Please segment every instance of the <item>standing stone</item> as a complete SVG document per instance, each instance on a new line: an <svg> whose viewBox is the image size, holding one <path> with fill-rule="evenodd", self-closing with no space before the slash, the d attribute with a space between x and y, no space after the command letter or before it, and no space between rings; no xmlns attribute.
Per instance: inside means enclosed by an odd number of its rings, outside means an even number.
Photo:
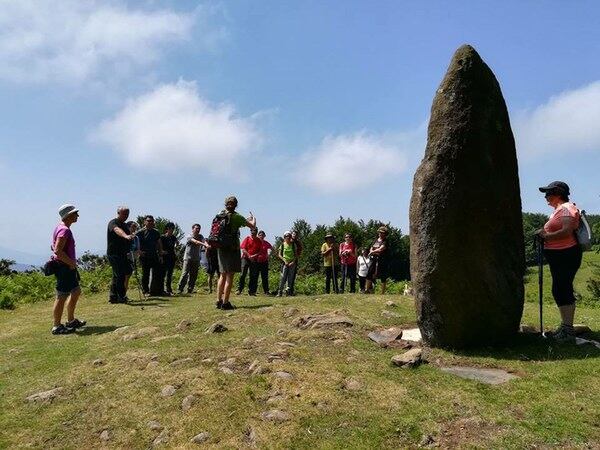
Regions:
<svg viewBox="0 0 600 450"><path fill-rule="evenodd" d="M465 45L457 50L433 101L425 156L415 174L410 209L410 248L411 274L419 325L424 340L428 345L455 348L501 343L518 331L523 308L524 294L523 278L525 269L521 206L516 149L505 102L494 74L471 46Z"/></svg>

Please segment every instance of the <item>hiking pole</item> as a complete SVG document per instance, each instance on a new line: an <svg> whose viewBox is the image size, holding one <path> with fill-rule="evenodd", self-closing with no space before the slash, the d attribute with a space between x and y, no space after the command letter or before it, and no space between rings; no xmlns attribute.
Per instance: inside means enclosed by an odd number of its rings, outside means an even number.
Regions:
<svg viewBox="0 0 600 450"><path fill-rule="evenodd" d="M540 333L541 337L545 338L543 326L543 244L544 240L540 236L536 236L535 242L536 242L538 262L538 283L539 305L540 329Z"/></svg>

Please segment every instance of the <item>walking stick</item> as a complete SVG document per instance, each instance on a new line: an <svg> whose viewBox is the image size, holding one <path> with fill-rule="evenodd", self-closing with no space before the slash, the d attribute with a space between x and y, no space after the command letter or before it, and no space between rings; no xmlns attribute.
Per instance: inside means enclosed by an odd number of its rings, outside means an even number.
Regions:
<svg viewBox="0 0 600 450"><path fill-rule="evenodd" d="M536 236L536 240L538 263L538 283L539 305L540 329L540 333L541 337L545 337L543 325L543 240L540 236Z"/></svg>

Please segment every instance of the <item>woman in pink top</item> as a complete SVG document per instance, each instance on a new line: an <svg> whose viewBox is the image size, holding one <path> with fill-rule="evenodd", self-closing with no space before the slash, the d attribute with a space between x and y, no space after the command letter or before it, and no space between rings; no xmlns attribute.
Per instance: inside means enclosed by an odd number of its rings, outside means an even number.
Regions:
<svg viewBox="0 0 600 450"><path fill-rule="evenodd" d="M556 181L538 189L544 193L548 203L554 210L543 229L538 230L537 234L544 240L544 255L550 267L552 278L552 290L553 296L559 308L562 323L558 329L552 334L555 339L562 342L573 341L575 337L573 326L575 307L575 299L573 287L573 280L582 262L582 251L575 237L575 231L579 224L580 213L574 203L569 202L570 187L565 183L560 181Z"/></svg>

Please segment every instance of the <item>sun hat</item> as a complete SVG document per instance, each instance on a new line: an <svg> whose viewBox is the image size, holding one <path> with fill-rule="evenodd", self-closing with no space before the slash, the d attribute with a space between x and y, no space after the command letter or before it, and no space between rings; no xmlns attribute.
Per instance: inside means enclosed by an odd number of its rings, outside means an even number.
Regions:
<svg viewBox="0 0 600 450"><path fill-rule="evenodd" d="M290 236L290 238L292 234L291 231L286 231L283 236L285 236L283 237Z"/></svg>
<svg viewBox="0 0 600 450"><path fill-rule="evenodd" d="M569 186L565 183L561 181L553 181L547 186L539 187L539 191L545 193L551 192L555 192L557 191L565 194L566 195L570 195L570 190Z"/></svg>
<svg viewBox="0 0 600 450"><path fill-rule="evenodd" d="M379 227L377 231L379 232L377 233L383 233L387 234L388 232L388 231L387 227L383 226L382 226L380 227Z"/></svg>
<svg viewBox="0 0 600 450"><path fill-rule="evenodd" d="M327 233L325 236L326 240L328 238L332 238L334 237L331 233Z"/></svg>
<svg viewBox="0 0 600 450"><path fill-rule="evenodd" d="M60 217L62 221L63 220L71 214L75 213L79 211L74 205L69 204L65 204L60 207L58 212L59 212Z"/></svg>

